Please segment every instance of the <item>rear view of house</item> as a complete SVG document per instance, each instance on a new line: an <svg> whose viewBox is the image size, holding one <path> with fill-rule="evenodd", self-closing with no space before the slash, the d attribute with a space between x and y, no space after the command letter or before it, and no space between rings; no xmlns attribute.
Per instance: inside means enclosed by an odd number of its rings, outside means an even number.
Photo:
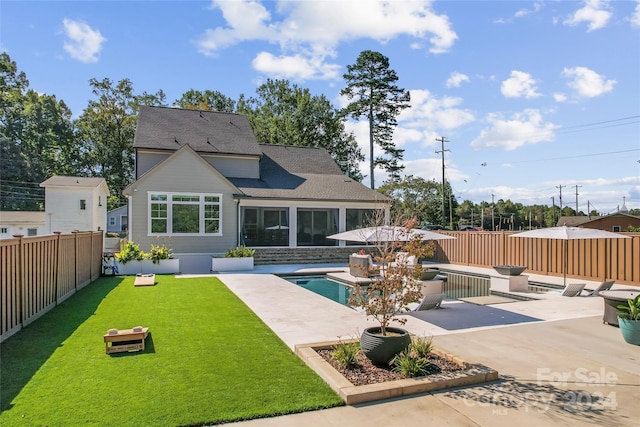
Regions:
<svg viewBox="0 0 640 427"><path fill-rule="evenodd" d="M364 225L376 209L388 213L390 199L344 175L326 150L320 148L258 144L247 118L236 114L155 107L141 107L134 143L136 154L136 181L123 191L128 198L129 239L139 243L143 249L162 240L171 245L177 257L209 257L241 244L255 248L292 248L337 246L338 242L325 236Z"/></svg>

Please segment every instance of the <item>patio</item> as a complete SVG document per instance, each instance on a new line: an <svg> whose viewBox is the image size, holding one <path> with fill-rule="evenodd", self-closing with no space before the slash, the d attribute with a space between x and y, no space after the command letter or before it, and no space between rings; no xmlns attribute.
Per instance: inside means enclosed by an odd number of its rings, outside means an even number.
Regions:
<svg viewBox="0 0 640 427"><path fill-rule="evenodd" d="M360 426L364 418L377 424L398 425L415 425L428 419L432 424L500 426L521 423L525 425L591 425L618 426L633 425L638 413L636 403L640 397L640 352L638 348L625 343L618 329L602 323L603 301L598 297L563 297L550 292L540 300L473 306L453 301L446 301L443 310L419 316L409 316L405 329L417 335L433 335L436 346L450 353L485 364L501 372L500 380L491 384L388 400L373 404L356 405L273 418L236 423L245 426L272 426L323 425ZM253 272L267 274L230 274L217 276L240 298L291 348L298 344L354 337L373 323L354 311L289 283L271 273L335 271L338 265L320 266L269 266ZM562 278L544 276L529 279L553 284ZM587 288L593 288L597 283L588 281Z"/></svg>

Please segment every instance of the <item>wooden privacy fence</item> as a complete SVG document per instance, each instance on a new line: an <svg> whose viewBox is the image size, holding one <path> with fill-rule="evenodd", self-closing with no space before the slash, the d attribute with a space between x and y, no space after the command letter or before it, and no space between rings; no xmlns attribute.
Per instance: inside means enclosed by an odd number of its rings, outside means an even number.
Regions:
<svg viewBox="0 0 640 427"><path fill-rule="evenodd" d="M457 238L453 240L439 240L434 258L439 262L491 268L495 265L516 265L527 266L527 273L555 276L563 276L564 245L567 245L568 254L567 277L597 281L614 280L618 283L640 286L640 233L621 233L632 238L626 239L558 240L550 239L520 238L508 238L516 232L442 232Z"/></svg>
<svg viewBox="0 0 640 427"><path fill-rule="evenodd" d="M30 323L81 288L95 280L100 276L102 266L103 232L76 232L69 234L56 233L52 235L27 237L19 236L9 239L0 239L0 342Z"/></svg>

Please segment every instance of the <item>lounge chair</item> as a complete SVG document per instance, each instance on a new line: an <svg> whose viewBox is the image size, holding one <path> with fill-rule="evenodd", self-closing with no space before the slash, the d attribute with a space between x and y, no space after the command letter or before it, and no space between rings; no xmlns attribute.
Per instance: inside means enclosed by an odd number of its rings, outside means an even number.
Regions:
<svg viewBox="0 0 640 427"><path fill-rule="evenodd" d="M608 290L610 290L615 281L605 281L600 284L597 288L590 292L587 296L598 296L600 292Z"/></svg>
<svg viewBox="0 0 640 427"><path fill-rule="evenodd" d="M562 296L571 297L579 296L583 290L586 285L585 283L573 283L571 284L567 284L561 294Z"/></svg>
<svg viewBox="0 0 640 427"><path fill-rule="evenodd" d="M371 255L366 255L352 254L349 258L349 274L355 277L360 277L367 278L379 275L380 271L379 267L375 266L372 259Z"/></svg>
<svg viewBox="0 0 640 427"><path fill-rule="evenodd" d="M429 294L424 296L422 300L419 304L413 311L421 311L426 310L437 309L441 308L441 304L445 294Z"/></svg>

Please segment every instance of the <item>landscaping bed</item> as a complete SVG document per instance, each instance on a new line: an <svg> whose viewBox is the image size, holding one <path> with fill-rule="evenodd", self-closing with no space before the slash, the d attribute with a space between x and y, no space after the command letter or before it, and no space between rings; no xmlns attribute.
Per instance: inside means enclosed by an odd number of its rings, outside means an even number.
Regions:
<svg viewBox="0 0 640 427"><path fill-rule="evenodd" d="M424 376L409 378L388 369L377 367L372 364L363 356L358 357L358 367L344 374L337 368L332 365L330 351L337 345L346 341L335 341L302 345L296 346L295 352L333 389L334 389L347 404L355 404L439 390L494 381L498 379L498 371L477 363L463 360L435 347L432 351L430 361L434 366L429 374Z"/></svg>

